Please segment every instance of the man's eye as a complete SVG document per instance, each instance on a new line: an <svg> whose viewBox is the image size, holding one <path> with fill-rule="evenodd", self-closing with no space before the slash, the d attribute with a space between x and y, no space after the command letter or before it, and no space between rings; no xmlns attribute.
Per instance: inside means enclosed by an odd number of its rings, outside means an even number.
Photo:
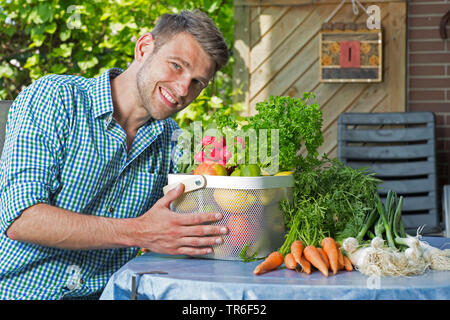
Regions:
<svg viewBox="0 0 450 320"><path fill-rule="evenodd" d="M182 67L178 64L174 62L172 64L175 69L180 70L181 68Z"/></svg>
<svg viewBox="0 0 450 320"><path fill-rule="evenodd" d="M202 81L195 79L193 79L194 84L198 87L203 87L201 88L205 87L205 85Z"/></svg>

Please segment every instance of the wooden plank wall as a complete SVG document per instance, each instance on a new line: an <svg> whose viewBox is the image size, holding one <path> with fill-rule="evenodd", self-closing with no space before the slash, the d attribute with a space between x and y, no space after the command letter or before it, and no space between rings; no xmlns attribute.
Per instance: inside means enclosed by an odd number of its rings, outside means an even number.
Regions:
<svg viewBox="0 0 450 320"><path fill-rule="evenodd" d="M235 88L242 88L243 94L239 99L247 103L246 115L254 114L256 103L265 100L271 95L302 97L304 92L314 92L323 114L323 132L325 141L319 150L320 154L325 153L332 157L337 157L337 118L341 112L392 112L405 111L406 65L406 0L396 0L360 1L366 8L371 4L377 4L381 10L381 23L383 31L383 81L379 83L319 83L319 32L323 23L333 12L341 1L333 0L235 0L235 16L236 20L234 56L235 57L234 82ZM351 1L347 0L345 4L335 13L329 22L365 22L368 16L360 8L358 16L353 14Z"/></svg>

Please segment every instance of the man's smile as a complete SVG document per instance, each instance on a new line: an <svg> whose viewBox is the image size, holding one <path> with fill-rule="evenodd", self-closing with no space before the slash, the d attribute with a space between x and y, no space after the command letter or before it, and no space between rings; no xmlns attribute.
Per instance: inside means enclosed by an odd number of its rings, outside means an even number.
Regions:
<svg viewBox="0 0 450 320"><path fill-rule="evenodd" d="M176 106L178 103L178 102L167 90L162 87L160 87L160 92L163 98L163 101L168 105L172 107Z"/></svg>

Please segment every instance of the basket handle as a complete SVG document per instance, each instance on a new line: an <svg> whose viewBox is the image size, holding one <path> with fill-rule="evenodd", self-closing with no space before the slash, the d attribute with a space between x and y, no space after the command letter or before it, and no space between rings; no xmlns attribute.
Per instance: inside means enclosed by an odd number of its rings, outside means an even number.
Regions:
<svg viewBox="0 0 450 320"><path fill-rule="evenodd" d="M195 175L194 177L188 178L182 181L171 184L164 187L163 186L163 191L164 195L177 186L181 183L185 184L185 188L184 193L185 193L203 188L206 186L206 178L202 175Z"/></svg>

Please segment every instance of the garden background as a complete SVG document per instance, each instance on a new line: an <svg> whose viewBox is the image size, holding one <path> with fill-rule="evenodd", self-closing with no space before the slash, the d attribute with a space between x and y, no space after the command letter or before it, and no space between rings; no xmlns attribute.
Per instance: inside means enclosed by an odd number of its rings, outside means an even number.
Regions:
<svg viewBox="0 0 450 320"><path fill-rule="evenodd" d="M136 0L94 0L77 2L64 0L0 0L0 77L0 100L14 100L19 93L33 81L47 74L69 74L90 77L98 76L110 68L117 67L124 69L133 61L135 44L139 36L152 30L158 17L165 13L175 13L185 9L199 8L207 13L212 18L223 33L231 53L233 45L234 27L233 0L206 0L184 1L180 0L160 1ZM211 121L215 110L221 109L225 114L238 114L243 104L233 102L233 95L232 73L234 60L232 56L229 62L215 77L214 84L209 86L189 107L176 115L175 119L182 128L197 120L207 123Z"/></svg>

